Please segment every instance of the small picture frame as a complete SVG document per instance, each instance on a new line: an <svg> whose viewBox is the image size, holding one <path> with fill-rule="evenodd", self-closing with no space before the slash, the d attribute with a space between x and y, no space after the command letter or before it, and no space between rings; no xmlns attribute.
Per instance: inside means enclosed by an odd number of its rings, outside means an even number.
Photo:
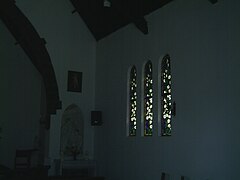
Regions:
<svg viewBox="0 0 240 180"><path fill-rule="evenodd" d="M67 90L73 92L82 92L82 72L70 71L68 71L68 84L67 88L68 86Z"/></svg>

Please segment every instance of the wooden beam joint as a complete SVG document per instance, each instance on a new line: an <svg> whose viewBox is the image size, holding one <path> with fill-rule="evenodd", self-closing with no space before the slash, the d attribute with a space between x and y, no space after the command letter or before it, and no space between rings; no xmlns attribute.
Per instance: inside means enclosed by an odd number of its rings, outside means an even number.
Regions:
<svg viewBox="0 0 240 180"><path fill-rule="evenodd" d="M143 17L139 17L141 18L138 18L135 20L134 21L135 26L144 34L146 34L144 35L148 34L148 25L146 19Z"/></svg>
<svg viewBox="0 0 240 180"><path fill-rule="evenodd" d="M208 0L213 4L214 4L218 2L218 0Z"/></svg>
<svg viewBox="0 0 240 180"><path fill-rule="evenodd" d="M78 11L76 9L72 11L72 14L76 13Z"/></svg>

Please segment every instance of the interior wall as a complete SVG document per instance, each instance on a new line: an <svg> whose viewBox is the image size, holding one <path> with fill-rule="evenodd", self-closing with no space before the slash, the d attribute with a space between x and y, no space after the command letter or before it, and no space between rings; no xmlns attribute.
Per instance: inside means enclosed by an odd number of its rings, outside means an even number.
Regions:
<svg viewBox="0 0 240 180"><path fill-rule="evenodd" d="M94 139L94 132L90 122L90 111L94 109L95 71L96 42L86 26L78 14L71 14L74 9L69 0L60 0L50 1L46 0L40 1L35 0L31 1L24 1L17 0L16 4L30 21L41 37L45 39L46 43L46 47L50 56L56 74L57 82L59 87L60 99L62 102L62 109L58 110L57 114L51 116L51 129L47 132L41 131L47 144L49 139L49 149L45 149L45 157L48 163L60 158L60 126L62 117L62 113L66 107L73 103L79 106L83 114L84 124L84 152L88 152L89 158L93 158ZM14 46L15 40L1 21L1 30L1 42L0 46L1 56L1 78L3 82L3 92L1 91L4 100L1 107L3 115L2 122L3 120L3 138L0 143L2 155L7 153L10 155L0 156L2 161L11 168L13 165L13 154L15 154L14 148L17 146L31 146L35 134L38 130L39 120L44 110L39 106L46 101L41 100L41 77L32 65L20 46ZM68 71L78 71L83 73L82 86L82 93L70 92L67 91L67 81ZM22 140L17 136L20 132L22 135ZM46 97L42 94L42 98Z"/></svg>
<svg viewBox="0 0 240 180"><path fill-rule="evenodd" d="M78 13L72 14L74 8L69 0L56 0L50 1L46 0L40 1L36 0L30 1L26 0L22 1L18 0L16 2L17 5L29 19L40 35L40 36L46 40L46 46L52 61L56 76L59 89L60 99L62 102L62 110L59 110L56 117L52 116L50 135L50 155L52 159L59 158L60 138L60 126L63 112L69 105L74 103L80 108L83 113L84 124L85 128L84 141L84 152L88 152L89 156L93 158L94 131L90 124L90 111L94 109L94 91L95 87L94 83L95 79L95 71L96 41L80 17ZM70 92L67 91L67 81L68 71L78 71L83 73L82 84L82 93Z"/></svg>
<svg viewBox="0 0 240 180"><path fill-rule="evenodd" d="M106 179L125 180L135 179L142 180L150 179L159 180L162 172L170 173L171 179L180 179L180 174L195 180L206 179L217 180L238 179L240 175L239 171L240 163L239 156L240 144L238 138L240 134L238 115L240 98L239 94L240 85L237 78L240 77L240 54L238 50L240 46L240 24L239 20L240 14L239 8L240 4L239 0L221 0L216 4L212 5L209 1L195 0L175 0L162 8L146 17L149 28L149 35L144 35L133 25L129 25L110 36L100 41L97 46L96 79L96 108L103 111L103 126L96 128L95 136L96 140L95 149L96 156L99 163L98 174L106 177ZM173 98L177 105L177 114L172 121L173 130L171 138L158 136L158 112L160 107L158 103L160 90L159 83L159 62L166 53L170 55L172 62L172 82ZM144 63L150 59L153 64L154 100L154 133L152 137L142 137L140 125L141 115L141 95L142 71ZM127 73L131 65L136 65L137 69L138 95L138 128L136 137L126 137L127 85Z"/></svg>
<svg viewBox="0 0 240 180"><path fill-rule="evenodd" d="M30 149L34 148L38 145L39 131L40 111L41 91L42 79L40 74L32 64L30 60L19 45L15 45L15 40L3 23L0 20L0 37L1 41L0 46L0 53L1 57L0 64L1 93L1 113L0 126L2 130L0 142L0 164L13 169L16 149Z"/></svg>

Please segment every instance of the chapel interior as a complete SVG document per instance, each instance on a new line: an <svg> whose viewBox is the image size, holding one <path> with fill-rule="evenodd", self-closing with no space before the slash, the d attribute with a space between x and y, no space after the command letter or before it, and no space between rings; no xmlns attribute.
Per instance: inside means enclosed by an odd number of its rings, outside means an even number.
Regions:
<svg viewBox="0 0 240 180"><path fill-rule="evenodd" d="M240 123L239 119L240 105L240 0L40 0L0 0L0 61L1 99L0 140L0 179L7 180L27 179L32 180L235 180L240 179Z"/></svg>

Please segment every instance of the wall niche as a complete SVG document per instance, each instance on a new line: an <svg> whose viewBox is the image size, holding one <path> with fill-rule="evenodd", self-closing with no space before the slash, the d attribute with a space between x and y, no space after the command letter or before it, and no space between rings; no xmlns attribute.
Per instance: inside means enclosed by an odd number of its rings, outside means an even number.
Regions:
<svg viewBox="0 0 240 180"><path fill-rule="evenodd" d="M84 135L84 122L81 110L80 109L76 104L70 104L65 110L62 116L61 129L61 154L64 160L71 160L82 159L83 155Z"/></svg>

